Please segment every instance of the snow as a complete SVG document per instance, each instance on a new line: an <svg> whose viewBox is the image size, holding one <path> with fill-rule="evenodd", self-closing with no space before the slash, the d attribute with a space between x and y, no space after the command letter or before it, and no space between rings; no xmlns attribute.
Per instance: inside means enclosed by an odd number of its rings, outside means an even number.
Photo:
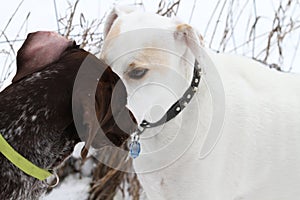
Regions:
<svg viewBox="0 0 300 200"><path fill-rule="evenodd" d="M81 177L79 173L75 174L72 174L68 176L56 187L48 194L41 198L41 200L78 200L87 199L88 197L88 193L90 188L90 184L92 180L91 174L94 166L94 163L92 159L88 159L81 167ZM73 158L80 158L81 149L84 147L84 142L81 142L76 145L72 154ZM89 152L88 156L92 155Z"/></svg>
<svg viewBox="0 0 300 200"><path fill-rule="evenodd" d="M81 151L84 146L85 143L84 142L80 142L77 144L76 145L74 148L74 152L73 150L72 156L75 158L80 158L81 156L80 155Z"/></svg>
<svg viewBox="0 0 300 200"><path fill-rule="evenodd" d="M87 199L88 197L89 185L92 179L91 177L84 177L80 178L78 174L72 174L74 175L69 175L60 185L55 188L48 194L41 198L41 200L78 200Z"/></svg>

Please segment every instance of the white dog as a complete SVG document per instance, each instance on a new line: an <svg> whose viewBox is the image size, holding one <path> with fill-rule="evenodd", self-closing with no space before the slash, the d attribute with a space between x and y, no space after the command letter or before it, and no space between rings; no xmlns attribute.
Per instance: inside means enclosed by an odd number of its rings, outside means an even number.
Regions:
<svg viewBox="0 0 300 200"><path fill-rule="evenodd" d="M105 28L105 40L101 56L124 81L128 94L128 106L140 124L144 120L155 122L162 118L174 103L183 96L187 101L172 109L170 120L156 126L152 124L141 135L141 155L133 161L140 181L149 199L194 200L239 200L286 200L299 199L300 193L300 76L271 70L252 60L241 57L214 53L204 48L197 33L192 27L177 20L163 17L154 14L115 8L108 17ZM202 71L200 80L193 73L195 60L197 60ZM194 96L185 93L192 81L201 83L194 84L191 91L196 91Z"/></svg>

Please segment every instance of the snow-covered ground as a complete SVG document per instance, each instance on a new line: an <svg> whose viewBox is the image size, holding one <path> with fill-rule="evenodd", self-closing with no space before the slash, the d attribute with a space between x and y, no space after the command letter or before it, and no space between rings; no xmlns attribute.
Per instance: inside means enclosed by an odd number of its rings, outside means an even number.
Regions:
<svg viewBox="0 0 300 200"><path fill-rule="evenodd" d="M50 193L41 198L41 200L83 200L88 198L89 185L92 179L91 177L82 177L81 179L79 174L72 174L65 178L63 182L57 187L53 189Z"/></svg>
<svg viewBox="0 0 300 200"><path fill-rule="evenodd" d="M47 194L40 199L41 200L84 200L88 198L89 186L89 185L92 180L92 178L88 177L84 177L80 178L79 174L72 174L74 175L69 175L62 183L62 184L55 188L48 194ZM118 191L114 198L114 200L131 200L131 199L126 193L124 198L123 195L120 190ZM147 195L143 192L140 197L140 200L147 200L146 196Z"/></svg>
<svg viewBox="0 0 300 200"><path fill-rule="evenodd" d="M81 168L81 176L79 173L75 174L72 174L68 176L56 187L50 192L41 198L41 200L83 200L88 198L88 193L90 188L90 184L92 180L91 173L93 166L94 162L88 162L92 159L88 159ZM81 142L76 145L74 151L72 155L75 158L79 158L81 150L85 142ZM115 196L113 200L131 200L131 199L126 192L124 197L120 189ZM146 195L143 191L140 197L140 200L147 200ZM93 150L91 150L88 155L89 157L93 151Z"/></svg>

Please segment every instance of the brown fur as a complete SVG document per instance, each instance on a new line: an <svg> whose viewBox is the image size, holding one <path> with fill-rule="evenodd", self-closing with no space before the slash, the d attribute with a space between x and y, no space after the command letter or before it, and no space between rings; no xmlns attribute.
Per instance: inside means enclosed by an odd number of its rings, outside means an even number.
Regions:
<svg viewBox="0 0 300 200"><path fill-rule="evenodd" d="M81 64L85 59L90 59L91 69L95 69L104 71L103 78L99 80L97 91L95 97L97 105L91 105L96 111L99 122L105 133L113 144L119 145L127 139L128 134L116 125L115 120L110 111L111 107L110 101L115 82L119 81L119 77L115 74L103 63L96 58L85 51L80 49L76 46L71 46L62 53L60 57L54 63L50 63L43 68L25 76L8 87L0 93L0 131L3 136L12 147L26 158L38 166L45 169L54 169L67 157L71 154L76 143L80 141L77 131L75 127L72 112L72 94L74 81ZM45 191L47 187L44 182L38 180L24 173L16 167L0 153L0 179L3 184L0 188L0 199L36 199ZM126 93L124 85L120 90L124 89L118 97L120 101L120 113L129 112L125 107L126 103ZM135 127L130 118L122 119L128 128L128 132ZM78 99L84 99L86 93L83 91L77 94ZM88 120L92 117L88 115L83 117L87 123L95 123ZM85 101L77 101L83 109ZM97 140L97 134L93 133ZM126 116L120 114L118 117ZM21 60L18 65L22 64Z"/></svg>

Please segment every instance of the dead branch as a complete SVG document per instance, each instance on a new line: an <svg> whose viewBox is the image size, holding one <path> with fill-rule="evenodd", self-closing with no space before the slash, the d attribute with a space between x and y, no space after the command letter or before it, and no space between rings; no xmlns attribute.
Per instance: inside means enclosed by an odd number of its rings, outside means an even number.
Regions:
<svg viewBox="0 0 300 200"><path fill-rule="evenodd" d="M169 6L165 6L167 5L165 1L166 0L161 0L159 4L158 9L156 13L162 16L164 16L171 17L172 15L176 16L178 11L178 10L181 0L177 0L176 2L172 2L170 1L168 5Z"/></svg>

